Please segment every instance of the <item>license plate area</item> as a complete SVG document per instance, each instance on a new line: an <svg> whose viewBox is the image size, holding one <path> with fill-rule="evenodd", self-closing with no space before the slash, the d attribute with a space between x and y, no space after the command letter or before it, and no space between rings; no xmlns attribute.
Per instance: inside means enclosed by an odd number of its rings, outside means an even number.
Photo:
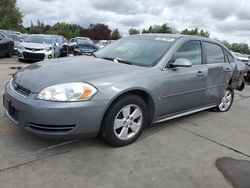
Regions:
<svg viewBox="0 0 250 188"><path fill-rule="evenodd" d="M3 95L3 105L7 112L11 115L14 113L14 109L11 105L11 101L10 100L7 96Z"/></svg>

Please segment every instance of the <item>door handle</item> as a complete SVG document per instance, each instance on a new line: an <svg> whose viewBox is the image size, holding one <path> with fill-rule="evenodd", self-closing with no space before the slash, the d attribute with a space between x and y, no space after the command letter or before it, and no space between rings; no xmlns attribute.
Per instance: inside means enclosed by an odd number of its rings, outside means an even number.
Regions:
<svg viewBox="0 0 250 188"><path fill-rule="evenodd" d="M227 69L224 71L228 72L232 72L233 71L229 68L225 68Z"/></svg>
<svg viewBox="0 0 250 188"><path fill-rule="evenodd" d="M204 76L206 74L204 72L200 71L199 70L196 74L196 76Z"/></svg>

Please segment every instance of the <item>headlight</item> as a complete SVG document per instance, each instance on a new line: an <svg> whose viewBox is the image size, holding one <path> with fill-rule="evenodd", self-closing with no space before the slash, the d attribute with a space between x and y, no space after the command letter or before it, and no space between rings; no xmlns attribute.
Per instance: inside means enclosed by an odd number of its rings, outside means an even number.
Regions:
<svg viewBox="0 0 250 188"><path fill-rule="evenodd" d="M44 89L38 94L37 98L42 100L55 101L80 101L89 100L97 91L97 89L91 85L86 83L76 82L74 83L68 83L51 86L48 87Z"/></svg>
<svg viewBox="0 0 250 188"><path fill-rule="evenodd" d="M25 49L23 46L19 44L17 47L18 49L23 50Z"/></svg>
<svg viewBox="0 0 250 188"><path fill-rule="evenodd" d="M52 47L48 47L50 48L46 48L43 50L47 51L47 52L52 50Z"/></svg>
<svg viewBox="0 0 250 188"><path fill-rule="evenodd" d="M77 48L73 49L77 52L81 52L81 50Z"/></svg>

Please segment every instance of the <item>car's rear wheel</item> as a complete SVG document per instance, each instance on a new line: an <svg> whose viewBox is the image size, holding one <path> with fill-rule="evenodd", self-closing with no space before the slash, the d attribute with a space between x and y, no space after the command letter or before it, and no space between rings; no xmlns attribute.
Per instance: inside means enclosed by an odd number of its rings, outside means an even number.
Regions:
<svg viewBox="0 0 250 188"><path fill-rule="evenodd" d="M146 124L147 120L147 111L148 113L147 107L144 101L139 97L135 95L129 95L122 98L112 105L105 116L102 127L101 133L102 137L106 140L106 142L114 146L124 146L129 144L135 141L141 134Z"/></svg>
<svg viewBox="0 0 250 188"><path fill-rule="evenodd" d="M230 87L228 87L225 91L225 93L222 99L221 100L220 104L214 109L215 111L224 112L228 111L231 107L233 102L234 96L234 90Z"/></svg>

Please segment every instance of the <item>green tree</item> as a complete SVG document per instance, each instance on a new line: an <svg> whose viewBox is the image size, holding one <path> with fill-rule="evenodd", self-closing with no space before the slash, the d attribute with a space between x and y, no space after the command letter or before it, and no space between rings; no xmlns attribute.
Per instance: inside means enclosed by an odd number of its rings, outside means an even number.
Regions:
<svg viewBox="0 0 250 188"><path fill-rule="evenodd" d="M35 26L33 23L33 21L31 21L31 25L30 26L26 31L27 33L34 34L43 34L44 32L44 23L38 19Z"/></svg>
<svg viewBox="0 0 250 188"><path fill-rule="evenodd" d="M174 27L170 27L168 24L164 23L163 25L154 25L149 27L148 30L144 29L143 29L142 33L178 33L176 29Z"/></svg>
<svg viewBox="0 0 250 188"><path fill-rule="evenodd" d="M220 42L229 49L231 50L232 48L231 44L227 41L225 40L221 40L223 41L218 41Z"/></svg>
<svg viewBox="0 0 250 188"><path fill-rule="evenodd" d="M3 29L14 30L18 31L22 31L23 28L22 23L23 19L23 15L22 13L16 5L16 0L0 0L0 28Z"/></svg>
<svg viewBox="0 0 250 188"><path fill-rule="evenodd" d="M112 31L111 36L110 35L111 40L116 40L121 38L121 37L120 33L118 29L114 29L116 30Z"/></svg>
<svg viewBox="0 0 250 188"><path fill-rule="evenodd" d="M64 37L69 39L74 37L79 36L80 28L82 28L78 25L74 24L70 24L63 22L58 22L52 26L46 25L45 27L44 24L39 24L41 25L40 30L42 30L44 34L52 34L64 36Z"/></svg>
<svg viewBox="0 0 250 188"><path fill-rule="evenodd" d="M134 28L130 28L129 31L129 35L140 34L140 31Z"/></svg>
<svg viewBox="0 0 250 188"><path fill-rule="evenodd" d="M181 33L181 34L188 35L194 35L201 36L209 38L210 34L208 31L200 30L199 30L198 26L197 28L191 29L190 30L188 29L183 30Z"/></svg>
<svg viewBox="0 0 250 188"><path fill-rule="evenodd" d="M79 35L83 37L88 37L94 40L109 40L110 38L111 31L108 25L102 23L99 23L95 24L90 24L88 28L83 28L83 26L80 30L80 34Z"/></svg>
<svg viewBox="0 0 250 188"><path fill-rule="evenodd" d="M231 50L235 52L238 52L244 54L250 54L250 52L248 44L244 43L233 43L231 46Z"/></svg>

